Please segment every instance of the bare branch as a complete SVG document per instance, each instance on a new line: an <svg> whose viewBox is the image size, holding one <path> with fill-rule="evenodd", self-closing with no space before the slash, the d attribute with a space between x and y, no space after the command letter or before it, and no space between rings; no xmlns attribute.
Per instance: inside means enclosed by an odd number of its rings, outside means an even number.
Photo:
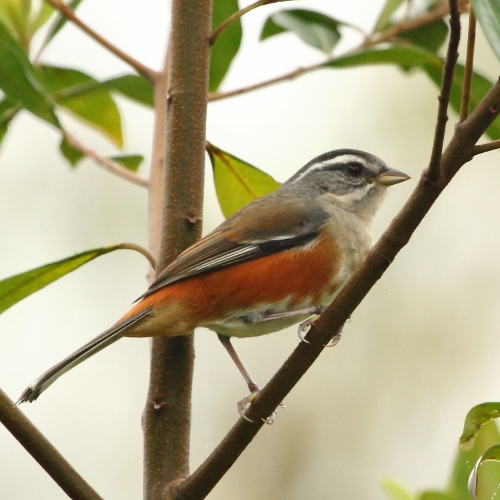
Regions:
<svg viewBox="0 0 500 500"><path fill-rule="evenodd" d="M70 146L96 162L96 163L112 173L140 186L148 187L148 180L139 176L119 163L108 158L102 156L92 149L85 146L81 143L73 136L66 132L65 137Z"/></svg>
<svg viewBox="0 0 500 500"><path fill-rule="evenodd" d="M500 148L500 139L485 144L479 145L477 145L473 148L472 153L473 156L498 149Z"/></svg>
<svg viewBox="0 0 500 500"><path fill-rule="evenodd" d="M458 57L458 47L460 39L461 26L457 0L450 0L450 39L448 45L447 57L444 64L439 101L438 111L435 130L433 146L429 166L427 170L427 177L430 182L436 182L440 175L440 170L441 156L443 148L446 125L448 119L447 115L455 68Z"/></svg>
<svg viewBox="0 0 500 500"><path fill-rule="evenodd" d="M71 499L96 500L102 499L97 493L76 471L45 437L16 406L0 388L0 420L4 425L20 443L45 470Z"/></svg>
<svg viewBox="0 0 500 500"><path fill-rule="evenodd" d="M81 20L70 7L67 6L59 0L43 0L57 10L69 20L80 28L97 42L119 58L131 66L139 73L153 83L158 75L156 71L146 66L123 51L101 36Z"/></svg>
<svg viewBox="0 0 500 500"><path fill-rule="evenodd" d="M465 67L464 72L464 78L462 92L462 96L459 121L461 122L465 120L469 114L471 85L473 72L474 53L476 34L476 18L471 4L469 15L469 23L467 43L467 50Z"/></svg>

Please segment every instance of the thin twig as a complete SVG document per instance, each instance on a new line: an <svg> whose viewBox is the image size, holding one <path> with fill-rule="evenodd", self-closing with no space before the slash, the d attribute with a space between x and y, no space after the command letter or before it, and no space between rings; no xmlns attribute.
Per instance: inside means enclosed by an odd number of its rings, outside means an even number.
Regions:
<svg viewBox="0 0 500 500"><path fill-rule="evenodd" d="M209 39L209 43L212 45L220 34L232 23L238 20L244 15L249 12L261 6L278 2L280 0L259 0L246 7L235 12L230 16L223 21L212 33Z"/></svg>
<svg viewBox="0 0 500 500"><path fill-rule="evenodd" d="M474 53L476 34L476 18L471 4L469 15L469 23L467 43L467 51L462 92L462 96L459 121L462 122L467 118L469 114L471 85L473 72Z"/></svg>
<svg viewBox="0 0 500 500"><path fill-rule="evenodd" d="M70 498L82 500L97 500L101 498L98 494L76 471L46 438L16 406L0 388L0 420L4 425L28 452L45 470Z"/></svg>
<svg viewBox="0 0 500 500"><path fill-rule="evenodd" d="M458 57L458 48L461 28L460 21L460 17L457 0L450 0L450 37L448 45L447 56L444 64L439 100L438 110L432 151L427 174L428 181L435 182L439 179L440 173L440 166L446 128L446 124L448 120L448 115L447 115L455 68Z"/></svg>
<svg viewBox="0 0 500 500"><path fill-rule="evenodd" d="M383 43L387 42L396 37L414 29L442 18L449 14L449 6L446 2L437 6L434 10L425 13L420 17L410 20L404 20L395 25L390 27L383 31L365 39L358 47L348 51L351 53ZM224 92L217 92L209 93L208 97L209 101L214 101L242 94L282 82L293 79L320 68L337 59L346 55L346 53L327 60L310 66L302 67L286 73L280 76L251 85L237 89ZM460 3L461 9L467 3L463 1Z"/></svg>
<svg viewBox="0 0 500 500"><path fill-rule="evenodd" d="M455 134L442 156L442 169L444 175L440 184L429 183L424 173L410 198L374 247L363 264L355 273L339 294L332 305L322 314L320 319L311 329L307 337L310 343L300 343L289 358L255 399L246 415L253 420L253 423L240 419L202 465L188 478L176 487L173 498L205 498L221 478L237 459L262 427L262 419L271 414L306 372L322 351L324 346L338 331L369 291L380 278L398 253L407 243L418 226L448 183L464 163L470 160L471 153L476 142L500 112L500 82L497 82L464 123L455 130Z"/></svg>
<svg viewBox="0 0 500 500"><path fill-rule="evenodd" d="M101 36L81 20L70 7L67 6L58 0L43 0L56 9L70 21L80 28L97 42L122 60L131 66L139 73L153 83L158 76L157 72L142 63L123 51Z"/></svg>
<svg viewBox="0 0 500 500"><path fill-rule="evenodd" d="M495 150L500 148L500 139L491 142L479 145L476 145L472 150L472 156L476 156L476 155Z"/></svg>
<svg viewBox="0 0 500 500"><path fill-rule="evenodd" d="M139 176L119 163L109 158L104 157L92 149L85 146L73 136L66 132L65 137L69 145L76 150L95 161L96 163L112 173L140 186L147 187L148 185L148 180Z"/></svg>

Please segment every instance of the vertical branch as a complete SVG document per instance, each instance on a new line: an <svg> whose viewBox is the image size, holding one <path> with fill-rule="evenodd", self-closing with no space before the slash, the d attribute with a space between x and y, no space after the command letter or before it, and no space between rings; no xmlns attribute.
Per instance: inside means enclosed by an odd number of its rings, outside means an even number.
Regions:
<svg viewBox="0 0 500 500"><path fill-rule="evenodd" d="M196 241L201 233L201 217L202 213L205 131L208 78L209 40L211 25L211 0L172 0L172 25L169 47L168 70L168 82L165 98L167 102L165 129L165 169L163 180L160 250L157 268L157 274L185 248ZM187 476L189 472L189 446L192 372L194 356L192 335L176 338L153 338L152 345L150 386L143 418L144 442L144 495L147 500L162 498L169 483Z"/></svg>
<svg viewBox="0 0 500 500"><path fill-rule="evenodd" d="M444 64L442 80L439 98L439 104L435 132L431 157L427 171L427 179L431 182L436 182L440 176L440 164L444 141L444 137L448 118L447 113L455 68L458 57L458 48L460 37L461 26L457 0L449 0L450 10L450 39L448 45L447 56Z"/></svg>
<svg viewBox="0 0 500 500"><path fill-rule="evenodd" d="M149 241L149 251L157 261L160 249L160 240L162 208L163 186L163 180L165 148L166 108L167 81L168 75L168 48L165 53L165 57L162 69L153 85L154 97L154 119L153 142L151 164L148 188L149 215L148 219ZM154 280L154 271L153 269L148 277L149 283Z"/></svg>
<svg viewBox="0 0 500 500"><path fill-rule="evenodd" d="M460 117L459 121L462 122L468 117L470 109L470 96L473 68L474 54L476 34L476 19L472 5L471 4L469 15L469 23L467 43L467 47L466 62L464 72L464 79L463 83L461 104L460 111Z"/></svg>

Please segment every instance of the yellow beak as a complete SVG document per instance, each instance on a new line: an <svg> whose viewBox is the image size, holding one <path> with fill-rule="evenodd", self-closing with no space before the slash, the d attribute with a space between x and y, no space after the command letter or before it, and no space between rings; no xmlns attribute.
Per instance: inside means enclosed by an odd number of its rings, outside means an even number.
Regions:
<svg viewBox="0 0 500 500"><path fill-rule="evenodd" d="M403 172L391 168L387 168L386 170L375 177L373 181L381 185L388 186L403 182L411 178Z"/></svg>

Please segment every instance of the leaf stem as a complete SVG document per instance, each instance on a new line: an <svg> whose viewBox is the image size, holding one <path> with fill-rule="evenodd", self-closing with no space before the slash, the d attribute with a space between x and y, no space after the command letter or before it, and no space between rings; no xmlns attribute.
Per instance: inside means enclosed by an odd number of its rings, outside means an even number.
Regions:
<svg viewBox="0 0 500 500"><path fill-rule="evenodd" d="M221 33L232 23L240 19L244 15L249 12L261 6L278 2L279 0L259 0L235 12L230 16L223 21L212 33L209 39L209 44L212 45Z"/></svg>
<svg viewBox="0 0 500 500"><path fill-rule="evenodd" d="M139 73L153 83L158 76L157 72L137 60L117 47L100 35L80 19L71 8L67 6L59 0L43 0L56 9L70 21L81 29L97 42L119 58L134 68Z"/></svg>
<svg viewBox="0 0 500 500"><path fill-rule="evenodd" d="M116 245L116 249L128 249L136 251L140 253L147 258L152 268L155 269L156 265L155 259L153 257L146 249L139 245L131 243L124 243Z"/></svg>

